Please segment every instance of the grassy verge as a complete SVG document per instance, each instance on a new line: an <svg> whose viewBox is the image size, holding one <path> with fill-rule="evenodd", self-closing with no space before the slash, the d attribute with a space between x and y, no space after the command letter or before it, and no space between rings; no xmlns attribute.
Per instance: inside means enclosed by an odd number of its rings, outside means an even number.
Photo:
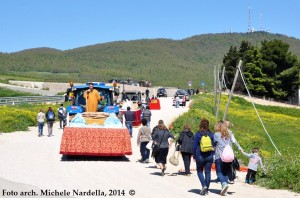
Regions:
<svg viewBox="0 0 300 198"><path fill-rule="evenodd" d="M27 131L29 126L35 126L37 125L36 116L38 112L42 109L43 109L45 113L50 105L53 109L56 115L57 115L57 109L58 109L60 105L59 104L55 105L43 104L18 104L20 105L6 106L0 106L0 132L9 133L9 132L20 131Z"/></svg>
<svg viewBox="0 0 300 198"><path fill-rule="evenodd" d="M25 76L23 71L23 76L21 72L19 74L12 73L8 74L0 74L0 81L1 83L5 83L7 84L9 80L13 80L28 81L42 81L42 78L34 77L32 77L37 75L27 76Z"/></svg>
<svg viewBox="0 0 300 198"><path fill-rule="evenodd" d="M22 92L14 91L10 89L0 87L0 97L11 97L26 96L34 96L37 94L33 94Z"/></svg>
<svg viewBox="0 0 300 198"><path fill-rule="evenodd" d="M237 97L233 97L229 107L228 118L234 125L231 129L234 133L237 140L246 152L250 152L252 147L259 147L264 161L268 169L268 174L266 175L259 174L258 184L271 188L281 188L290 189L297 192L300 192L300 181L298 181L300 170L299 155L296 151L300 142L300 110L295 108L273 107L258 105L256 106L260 116L269 134L283 156L279 157L274 147L265 132L258 118L252 105L244 99ZM182 130L185 123L189 123L192 127L193 132L197 132L201 118L206 117L210 122L210 127L212 131L217 120L222 118L228 98L227 96L223 96L221 100L220 111L219 118L217 119L214 112L214 107L213 96L208 94L198 95L193 98L193 103L189 111L179 118L173 123L174 127L174 132L177 137ZM247 164L248 160L237 151L236 154L243 164Z"/></svg>

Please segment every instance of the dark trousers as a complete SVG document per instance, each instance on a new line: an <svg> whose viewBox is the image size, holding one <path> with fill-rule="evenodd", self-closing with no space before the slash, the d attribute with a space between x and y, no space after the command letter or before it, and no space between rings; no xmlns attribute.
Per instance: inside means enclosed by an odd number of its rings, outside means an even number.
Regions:
<svg viewBox="0 0 300 198"><path fill-rule="evenodd" d="M229 171L228 174L229 181L234 181L236 177L236 171L234 166L233 163L230 163L229 167L230 165L230 167L228 171Z"/></svg>
<svg viewBox="0 0 300 198"><path fill-rule="evenodd" d="M146 148L146 145L150 142L141 142L140 145L140 150L142 158L142 161L146 161L148 158L149 160L150 150Z"/></svg>
<svg viewBox="0 0 300 198"><path fill-rule="evenodd" d="M246 177L246 183L252 183L256 181L255 177L257 172L258 171L256 171L249 169L248 170Z"/></svg>
<svg viewBox="0 0 300 198"><path fill-rule="evenodd" d="M133 124L132 126L133 121L126 121L125 123L127 128L129 131L131 137L132 137L132 133L133 129L132 131Z"/></svg>
<svg viewBox="0 0 300 198"><path fill-rule="evenodd" d="M192 154L191 153L181 152L185 168L185 173L187 174L191 174L190 170L191 158Z"/></svg>
<svg viewBox="0 0 300 198"><path fill-rule="evenodd" d="M206 187L209 188L211 179L211 169L213 161L213 156L211 152L209 153L197 156L196 157L197 175L199 179L202 186L202 187ZM204 177L203 170L205 174L205 176Z"/></svg>
<svg viewBox="0 0 300 198"><path fill-rule="evenodd" d="M61 117L59 117L60 125L61 130L63 127L64 129L65 123L65 118Z"/></svg>

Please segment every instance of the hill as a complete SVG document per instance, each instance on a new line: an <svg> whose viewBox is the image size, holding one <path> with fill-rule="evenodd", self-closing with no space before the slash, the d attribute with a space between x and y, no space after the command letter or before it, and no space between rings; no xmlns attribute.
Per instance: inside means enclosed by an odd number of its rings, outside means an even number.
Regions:
<svg viewBox="0 0 300 198"><path fill-rule="evenodd" d="M246 40L250 42L254 45L260 45L262 40L268 40L279 39L290 45L290 51L300 57L300 40L282 35L263 32L257 32L253 33L233 33L209 34L199 35L180 40L158 39L146 39L130 41L121 41L99 44L77 48L70 50L62 51L50 48L41 48L29 49L14 53L0 53L0 68L3 73L17 80L19 76L43 79L45 81L69 82L71 79L77 82L94 81L106 81L112 78L126 79L131 78L138 80L143 79L152 81L153 85L175 86L179 87L186 88L189 80L193 82L193 87L199 87L201 81L205 81L207 86L211 89L213 82L213 69L214 65L222 65L222 59L231 46L239 46L242 40Z"/></svg>

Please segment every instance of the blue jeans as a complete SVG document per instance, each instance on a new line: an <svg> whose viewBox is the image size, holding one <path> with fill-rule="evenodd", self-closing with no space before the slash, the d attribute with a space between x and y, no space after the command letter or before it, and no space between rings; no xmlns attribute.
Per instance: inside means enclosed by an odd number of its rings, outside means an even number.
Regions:
<svg viewBox="0 0 300 198"><path fill-rule="evenodd" d="M224 164L220 158L215 160L216 170L217 175L221 183L221 184L226 183L227 185L228 181L228 174L227 176L228 171L229 170L227 170L229 166L228 165L227 167L225 162Z"/></svg>
<svg viewBox="0 0 300 198"><path fill-rule="evenodd" d="M142 158L142 161L146 161L145 160L149 159L150 151L150 150L146 148L146 145L150 142L141 142L140 145L140 150Z"/></svg>
<svg viewBox="0 0 300 198"><path fill-rule="evenodd" d="M185 168L185 173L187 174L191 174L190 169L191 158L192 154L191 153L181 152Z"/></svg>
<svg viewBox="0 0 300 198"><path fill-rule="evenodd" d="M196 157L197 174L199 179L202 186L202 187L206 187L209 188L211 179L211 168L213 161L213 154L211 153L207 153L202 156L200 155ZM205 172L205 178L203 174L203 173L203 169Z"/></svg>
<svg viewBox="0 0 300 198"><path fill-rule="evenodd" d="M126 121L125 123L127 128L129 131L131 138L132 136L132 121Z"/></svg>
<svg viewBox="0 0 300 198"><path fill-rule="evenodd" d="M150 124L151 120L147 120L147 126L150 127Z"/></svg>
<svg viewBox="0 0 300 198"><path fill-rule="evenodd" d="M38 122L38 133L40 136L43 135L43 130L44 122Z"/></svg>

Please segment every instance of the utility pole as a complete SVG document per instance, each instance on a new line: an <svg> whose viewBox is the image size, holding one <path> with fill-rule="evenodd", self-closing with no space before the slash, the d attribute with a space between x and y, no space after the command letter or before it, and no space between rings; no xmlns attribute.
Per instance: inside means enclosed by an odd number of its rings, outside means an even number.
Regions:
<svg viewBox="0 0 300 198"><path fill-rule="evenodd" d="M217 97L217 67L215 64L214 69L214 113L216 113L216 109Z"/></svg>
<svg viewBox="0 0 300 198"><path fill-rule="evenodd" d="M240 68L242 64L242 60L240 60L236 70L235 77L231 88L231 92L230 92L228 100L224 114L223 119L223 121L226 120L227 116L228 110L232 96L232 95L234 91L235 86L238 76L239 72L239 68Z"/></svg>
<svg viewBox="0 0 300 198"><path fill-rule="evenodd" d="M223 85L222 87L222 83L224 80L225 67L223 67L221 81L220 79L218 80L219 86L219 96L217 109L216 116L216 121L218 121L219 115L220 104L221 100L222 90ZM218 74L219 72L220 67L218 70Z"/></svg>

